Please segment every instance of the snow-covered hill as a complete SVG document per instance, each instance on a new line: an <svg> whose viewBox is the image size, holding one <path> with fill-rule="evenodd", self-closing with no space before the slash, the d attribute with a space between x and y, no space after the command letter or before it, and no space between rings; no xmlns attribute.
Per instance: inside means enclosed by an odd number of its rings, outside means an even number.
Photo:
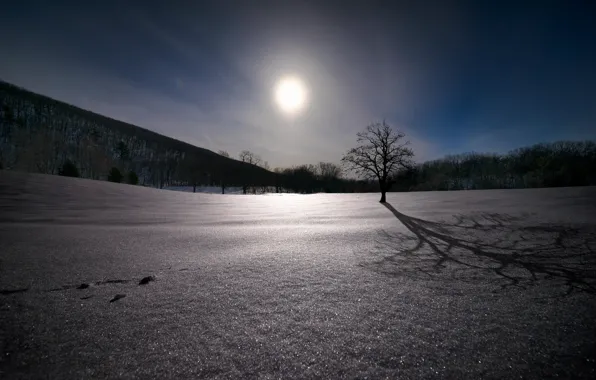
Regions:
<svg viewBox="0 0 596 380"><path fill-rule="evenodd" d="M565 378L592 378L596 369L594 350L596 295L596 188L581 188L388 194L389 205L378 204L378 194L278 194L274 196L233 196L167 191L105 182L0 171L0 373L3 378L341 378L541 378L558 375Z"/></svg>

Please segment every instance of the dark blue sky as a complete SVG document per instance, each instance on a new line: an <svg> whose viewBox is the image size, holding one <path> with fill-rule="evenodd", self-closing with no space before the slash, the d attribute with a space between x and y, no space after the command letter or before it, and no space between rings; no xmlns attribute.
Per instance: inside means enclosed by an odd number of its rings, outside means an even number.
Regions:
<svg viewBox="0 0 596 380"><path fill-rule="evenodd" d="M596 9L594 1L370 1L270 1L248 0L193 1L42 1L22 0L3 5L0 14L0 78L61 100L213 150L224 149L235 155L242 149L254 150L275 166L338 160L343 152L355 143L355 133L370 123L384 118L407 133L420 160L469 151L506 151L520 146L563 139L595 139L596 135ZM274 107L272 90L276 80L287 74L300 75L310 91L307 110L291 119Z"/></svg>

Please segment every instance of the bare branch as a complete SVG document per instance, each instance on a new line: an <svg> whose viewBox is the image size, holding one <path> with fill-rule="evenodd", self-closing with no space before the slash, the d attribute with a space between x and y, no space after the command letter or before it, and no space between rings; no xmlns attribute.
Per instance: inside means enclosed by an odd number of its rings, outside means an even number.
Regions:
<svg viewBox="0 0 596 380"><path fill-rule="evenodd" d="M349 150L341 160L344 167L362 177L369 178L376 178L379 182L382 194L381 202L385 202L385 193L390 186L391 178L401 169L409 168L413 166L413 158L414 154L407 141L400 143L405 136L403 132L392 129L390 125L384 121L380 123L375 123L368 125L364 131L357 133L357 140L358 146Z"/></svg>
<svg viewBox="0 0 596 380"><path fill-rule="evenodd" d="M243 150L239 155L239 159L244 162L255 165L260 166L262 162L262 158L258 155L247 150Z"/></svg>

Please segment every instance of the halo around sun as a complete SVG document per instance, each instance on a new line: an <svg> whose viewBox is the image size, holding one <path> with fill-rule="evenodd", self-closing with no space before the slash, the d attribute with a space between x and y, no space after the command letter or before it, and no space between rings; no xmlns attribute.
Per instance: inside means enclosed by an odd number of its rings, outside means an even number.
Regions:
<svg viewBox="0 0 596 380"><path fill-rule="evenodd" d="M290 77L284 77L278 81L275 87L275 100L280 109L284 112L290 114L295 114L305 107L307 99L307 91L303 82L297 77L292 76Z"/></svg>

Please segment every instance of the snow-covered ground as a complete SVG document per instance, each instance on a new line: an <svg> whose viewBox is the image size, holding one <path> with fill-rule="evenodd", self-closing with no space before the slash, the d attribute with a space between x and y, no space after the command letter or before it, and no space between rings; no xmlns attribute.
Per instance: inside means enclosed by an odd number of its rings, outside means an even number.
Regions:
<svg viewBox="0 0 596 380"><path fill-rule="evenodd" d="M168 190L184 192L188 192L217 194L221 194L221 187L213 186L198 186L194 190L192 186L168 186L163 189ZM229 187L224 189L225 194L242 194L243 192L241 187Z"/></svg>
<svg viewBox="0 0 596 380"><path fill-rule="evenodd" d="M337 194L254 196L230 196L218 194L192 194L86 180L0 171L0 373L3 378L280 378L382 378L543 378L553 374L568 378L593 378L595 373L596 261L596 188L410 193L389 194L387 207L378 203L378 194ZM137 284L146 275L156 279L145 285Z"/></svg>

